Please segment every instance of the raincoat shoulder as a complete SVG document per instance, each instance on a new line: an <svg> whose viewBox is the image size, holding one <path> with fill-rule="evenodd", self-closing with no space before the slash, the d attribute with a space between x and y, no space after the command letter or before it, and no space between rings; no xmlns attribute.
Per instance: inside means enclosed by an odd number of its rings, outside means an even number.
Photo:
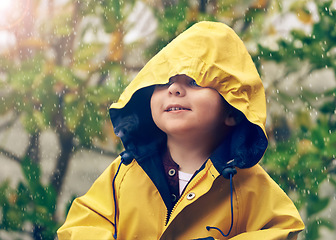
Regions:
<svg viewBox="0 0 336 240"><path fill-rule="evenodd" d="M304 224L302 221L299 213L292 201L278 185L265 171L259 164L258 164L251 168L238 170L237 175L234 180L237 204L238 208L237 219L237 231L238 235L233 237L232 240L255 239L297 239L298 233L304 229Z"/></svg>
<svg viewBox="0 0 336 240"><path fill-rule="evenodd" d="M91 239L113 239L114 225L115 227L114 218L114 201L112 189L112 185L113 177L116 173L121 160L118 156L93 184L87 193L83 196L75 199L68 214L67 218L64 224L58 229L57 233L60 240ZM123 168L119 174L122 176L126 173L127 169Z"/></svg>

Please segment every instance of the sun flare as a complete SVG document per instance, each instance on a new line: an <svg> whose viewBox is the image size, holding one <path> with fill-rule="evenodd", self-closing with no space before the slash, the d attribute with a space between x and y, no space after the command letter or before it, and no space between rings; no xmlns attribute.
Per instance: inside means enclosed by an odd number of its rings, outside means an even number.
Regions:
<svg viewBox="0 0 336 240"><path fill-rule="evenodd" d="M11 29L21 23L29 8L29 5L31 0L0 0L0 29Z"/></svg>
<svg viewBox="0 0 336 240"><path fill-rule="evenodd" d="M10 9L11 8L12 0L1 0L0 3L0 11L6 11Z"/></svg>

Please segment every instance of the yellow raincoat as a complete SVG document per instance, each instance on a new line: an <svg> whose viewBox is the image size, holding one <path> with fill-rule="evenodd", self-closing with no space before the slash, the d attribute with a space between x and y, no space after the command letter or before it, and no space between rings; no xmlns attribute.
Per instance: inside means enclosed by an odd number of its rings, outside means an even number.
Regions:
<svg viewBox="0 0 336 240"><path fill-rule="evenodd" d="M232 29L222 23L208 22L201 22L194 25L176 38L153 58L146 65L126 89L118 101L111 106L110 113L115 132L122 140L125 150L104 172L95 182L88 193L74 201L64 224L58 231L59 240L70 239L151 239L203 239L264 240L295 239L304 226L297 209L289 198L258 164L267 147L267 139L265 129L266 110L264 90L260 78L250 57L242 42ZM178 74L185 74L194 79L199 86L215 88L228 103L237 109L244 115L244 119L235 129L231 136L218 147L189 183L177 203L173 205L160 157L166 143L165 134L156 127L151 117L149 101L155 84L167 84L170 77Z"/></svg>

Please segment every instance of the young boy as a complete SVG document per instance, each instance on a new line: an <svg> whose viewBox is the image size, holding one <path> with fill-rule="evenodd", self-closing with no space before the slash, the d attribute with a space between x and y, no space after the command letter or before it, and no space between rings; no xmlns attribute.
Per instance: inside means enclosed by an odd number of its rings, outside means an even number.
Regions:
<svg viewBox="0 0 336 240"><path fill-rule="evenodd" d="M267 147L267 139L265 129L266 108L264 91L260 78L250 57L242 42L232 29L221 23L209 22L201 22L194 25L176 38L154 57L145 66L125 90L117 103L112 104L110 114L115 133L122 139L125 150L104 172L96 181L87 194L74 201L64 224L58 231L59 239L216 239L250 240L255 239L295 239L304 226L299 214L294 205L286 195L258 164Z"/></svg>

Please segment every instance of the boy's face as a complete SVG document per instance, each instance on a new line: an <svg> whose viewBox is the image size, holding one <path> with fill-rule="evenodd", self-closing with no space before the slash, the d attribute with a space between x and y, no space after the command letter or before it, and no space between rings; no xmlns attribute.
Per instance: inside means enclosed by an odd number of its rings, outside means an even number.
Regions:
<svg viewBox="0 0 336 240"><path fill-rule="evenodd" d="M169 83L165 85L160 85L156 86L151 99L151 109L153 120L158 127L169 136L197 136L212 137L212 134L220 134L219 131L223 129L225 122L225 105L220 95L215 89L199 87L193 79L185 75L176 75L170 79Z"/></svg>

